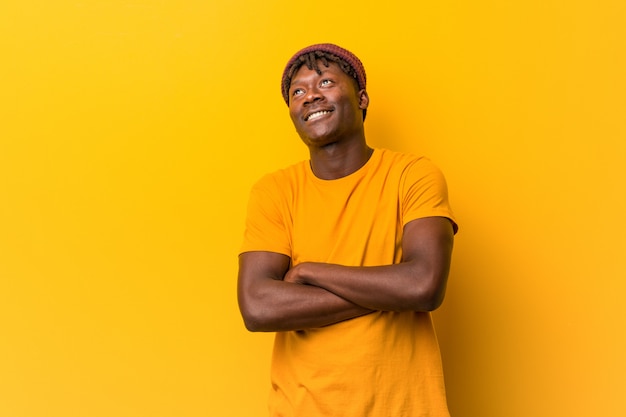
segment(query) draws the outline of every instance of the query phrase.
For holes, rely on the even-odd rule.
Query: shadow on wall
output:
[[[511,270],[513,261],[510,254],[505,253],[507,245],[497,241],[500,236],[488,235],[484,231],[492,230],[492,226],[478,224],[472,213],[479,209],[474,201],[466,201],[472,193],[457,196],[451,188],[451,202],[461,229],[456,237],[451,271],[445,302],[433,315],[442,353],[450,412],[456,417],[496,417],[507,415],[511,405],[503,403],[510,398],[511,361],[516,352],[510,352],[510,347],[519,344],[519,335],[506,319],[521,314],[514,311],[515,305],[510,296],[516,275]],[[398,103],[393,96],[380,96],[382,92],[377,92],[366,125],[368,142],[371,146],[424,155],[434,160],[445,151],[443,143],[435,143],[443,134],[437,124],[437,111],[430,108],[427,100],[409,108],[401,103],[390,108],[383,103]],[[455,155],[447,161],[453,164]],[[398,127],[410,125],[409,130]],[[411,117],[411,123],[406,122],[406,117]],[[495,387],[503,392],[493,392]],[[444,176],[451,177],[444,169]]]
[[[522,363],[527,359],[511,350],[511,346],[520,346],[522,335],[511,319],[524,313],[517,310],[512,294],[515,276],[510,257],[503,253],[503,245],[476,232],[481,229],[467,221],[460,224],[460,231],[456,238],[450,276],[445,300],[443,304],[433,315],[442,354],[449,405],[452,415],[459,417],[486,416],[506,416],[515,405],[511,403],[511,386],[520,385],[513,381],[511,362]],[[468,212],[468,208],[458,207],[457,216],[463,212]],[[493,275],[499,275],[499,279],[494,279]]]
[[[430,147],[439,135],[435,130],[436,128],[433,121],[434,117],[427,101],[421,101],[409,107],[404,103],[397,100],[396,96],[387,94],[381,91],[377,91],[371,101],[367,118],[365,122],[366,136],[369,145],[375,147],[418,154],[424,154],[428,156]],[[387,103],[395,103],[390,105]]]

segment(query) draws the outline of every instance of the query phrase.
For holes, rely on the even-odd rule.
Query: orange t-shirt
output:
[[[413,219],[437,216],[449,218],[456,232],[457,228],[448,200],[447,188],[443,174],[428,159],[385,150],[376,149],[368,162],[353,174],[336,180],[323,180],[315,177],[307,160],[264,177],[253,188],[250,198],[242,251],[269,251],[288,255],[294,265],[303,262],[323,262],[353,266],[373,266],[400,263],[402,256],[401,244],[404,226]],[[276,333],[271,370],[270,414],[274,417],[318,417],[326,416],[359,417],[448,417],[440,354],[430,314],[421,312],[399,312],[377,311],[364,316],[320,328]]]

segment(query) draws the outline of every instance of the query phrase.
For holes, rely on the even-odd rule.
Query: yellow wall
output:
[[[264,416],[271,335],[246,333],[238,315],[235,297],[236,258],[248,189],[261,174],[307,157],[290,123],[278,89],[283,65],[294,51],[310,43],[334,41],[356,52],[366,64],[372,105],[365,125],[372,145],[427,154],[445,170],[460,223],[447,301],[436,315],[447,375],[450,407],[456,417],[626,416],[625,270],[626,156],[626,9],[622,0],[572,1],[541,0],[416,2],[392,0],[331,2],[191,0],[6,0],[0,6],[0,417]]]

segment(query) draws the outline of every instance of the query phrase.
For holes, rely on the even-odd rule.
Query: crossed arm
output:
[[[453,245],[453,228],[449,220],[441,217],[429,217],[411,221],[405,225],[402,244],[403,258],[401,264],[367,267],[354,267],[331,264],[306,262],[289,269],[290,258],[285,255],[269,252],[247,252],[240,255],[239,263],[238,292],[239,305],[246,327],[252,331],[282,331],[321,327],[370,313],[375,310],[392,311],[432,311],[440,305],[444,297]]]

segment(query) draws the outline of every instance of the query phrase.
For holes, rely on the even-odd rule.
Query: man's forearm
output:
[[[361,267],[319,263],[302,263],[288,270],[284,277],[284,281],[316,286],[327,290],[353,303],[373,310],[392,311],[432,311],[440,305],[444,297],[453,245],[453,227],[448,219],[440,217],[428,217],[409,222],[404,229],[402,248],[403,261],[397,264],[382,266]]]
[[[240,289],[240,302],[243,316],[247,328],[252,331],[280,331],[299,330],[326,326],[367,314],[372,310],[357,305],[320,287],[290,283],[278,280],[269,279],[255,288],[251,288],[242,293],[243,289]]]
[[[373,310],[396,311],[431,311],[438,307],[442,300],[445,284],[433,282],[442,278],[436,276],[437,272],[424,267],[415,262],[407,262],[393,265],[370,267],[354,267],[331,264],[317,263],[304,263],[289,271],[286,280],[308,286],[315,286],[326,290],[353,303]]]

